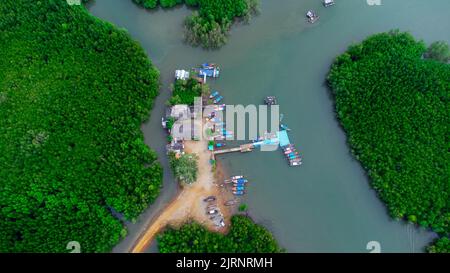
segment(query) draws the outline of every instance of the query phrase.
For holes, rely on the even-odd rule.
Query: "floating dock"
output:
[[[237,147],[216,150],[212,151],[212,156],[223,154],[238,152],[244,153],[253,151],[256,148],[271,145],[278,145],[282,148],[283,153],[288,161],[290,166],[298,166],[302,164],[302,159],[298,152],[293,144],[291,144],[286,130],[282,130],[277,132],[275,136],[269,137],[260,141],[252,143],[244,144]]]

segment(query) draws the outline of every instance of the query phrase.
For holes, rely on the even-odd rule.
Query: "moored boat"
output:
[[[212,93],[211,94],[209,97],[211,99],[219,95],[219,92],[217,91],[215,91]]]
[[[314,11],[310,10],[306,13],[306,16],[309,23],[315,23],[319,18],[319,17]]]

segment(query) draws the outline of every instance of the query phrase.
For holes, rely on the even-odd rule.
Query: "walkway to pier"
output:
[[[235,147],[226,149],[214,150],[213,153],[215,155],[219,154],[223,154],[237,152],[242,152],[242,153],[246,152],[250,152],[254,149],[254,145],[252,144],[244,144],[237,147]]]

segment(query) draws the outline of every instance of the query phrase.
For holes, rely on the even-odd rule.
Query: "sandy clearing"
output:
[[[138,253],[143,252],[148,248],[154,237],[168,225],[174,226],[178,226],[190,220],[194,220],[202,224],[210,230],[224,233],[227,232],[230,222],[231,213],[230,208],[223,205],[230,195],[224,188],[219,187],[210,162],[211,156],[211,152],[207,150],[207,139],[200,141],[185,141],[185,152],[190,153],[197,154],[199,158],[198,164],[199,170],[197,181],[191,185],[184,186],[180,193],[175,198],[161,213],[152,220],[148,227],[138,240],[131,250],[132,253]],[[217,196],[217,205],[224,216],[226,227],[218,230],[214,225],[205,212],[207,204],[202,200],[211,195]]]

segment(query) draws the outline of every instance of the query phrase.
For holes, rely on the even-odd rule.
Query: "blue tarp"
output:
[[[201,76],[206,75],[208,77],[216,77],[218,75],[218,71],[214,69],[200,69],[199,73]]]
[[[214,71],[213,70],[205,69],[200,69],[200,75],[205,75],[209,77],[213,77],[214,73]]]

